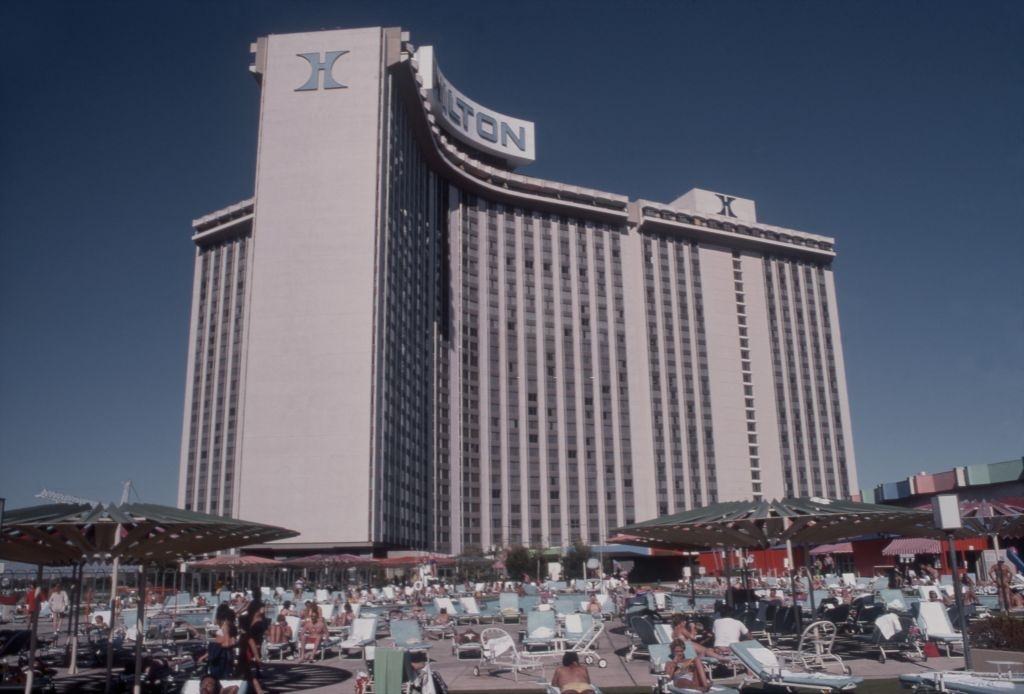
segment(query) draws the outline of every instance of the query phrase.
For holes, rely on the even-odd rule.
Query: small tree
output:
[[[521,545],[512,545],[507,549],[504,561],[507,574],[512,580],[522,580],[525,575],[531,575],[535,568],[535,561],[529,549]]]
[[[464,549],[462,554],[457,557],[456,564],[459,570],[459,575],[464,579],[471,581],[478,581],[487,576],[491,575],[493,571],[492,567],[493,561],[484,556],[481,546],[475,545],[467,545]]]
[[[593,553],[591,547],[581,539],[577,539],[569,549],[567,553],[562,559],[566,579],[577,577],[582,578],[586,578],[586,563],[591,558]]]

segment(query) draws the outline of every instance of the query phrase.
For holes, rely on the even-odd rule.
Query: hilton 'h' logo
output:
[[[346,88],[346,85],[337,82],[332,74],[334,65],[338,58],[350,51],[344,50],[339,51],[328,51],[324,53],[322,58],[320,53],[311,53],[297,54],[297,56],[303,58],[308,62],[311,69],[310,78],[301,86],[294,91],[311,91],[320,89],[320,76],[323,75],[323,89],[335,89]]]
[[[722,202],[722,207],[718,214],[730,217],[736,217],[737,215],[733,211],[731,207],[732,202],[737,198],[715,193],[715,196]]]

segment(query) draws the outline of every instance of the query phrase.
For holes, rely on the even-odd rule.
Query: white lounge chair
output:
[[[247,694],[248,690],[248,683],[244,680],[232,680],[227,679],[220,680],[221,688],[233,687],[237,687],[238,694]],[[181,694],[200,694],[201,690],[201,679],[191,679],[186,681],[181,690]]]
[[[834,623],[824,620],[811,623],[802,632],[796,648],[792,650],[778,651],[777,654],[790,661],[797,662],[806,670],[825,670],[825,661],[830,660],[837,662],[843,673],[849,675],[851,670],[833,650],[837,629]]]
[[[947,657],[952,655],[951,647],[954,643],[962,643],[962,634],[955,630],[949,619],[945,604],[936,602],[921,602],[918,606],[918,624],[928,640],[937,642],[945,646]]]
[[[793,692],[817,692],[821,694],[830,694],[853,690],[862,682],[863,678],[817,673],[798,672],[786,668],[781,664],[776,654],[755,640],[737,642],[730,647],[732,651],[754,678],[764,685],[770,687],[781,687]]]
[[[563,650],[574,651],[589,665],[596,663],[600,669],[607,667],[607,660],[599,655],[596,650],[597,641],[604,630],[604,624],[589,614],[582,613],[566,615],[563,631]]]
[[[950,672],[939,671],[900,675],[900,681],[903,686],[911,688],[916,691],[927,692],[954,692],[958,694],[1024,694],[1024,683],[999,677],[995,675],[987,676],[980,673]]]
[[[538,610],[531,610],[527,615],[527,630],[522,642],[527,650],[535,649],[544,650],[554,650],[556,640],[558,636],[558,629],[555,611],[549,610],[544,611]]]
[[[338,644],[338,648],[347,653],[357,650],[362,651],[368,646],[374,645],[376,641],[377,623],[377,619],[376,614],[368,617],[361,617],[354,620],[352,630],[349,636]]]
[[[511,669],[515,680],[518,683],[518,675],[522,672],[540,671],[543,678],[543,660],[526,652],[519,651],[512,636],[503,629],[492,627],[484,630],[481,635],[481,657],[479,662],[474,668],[473,672],[474,676],[479,676],[484,668]]]

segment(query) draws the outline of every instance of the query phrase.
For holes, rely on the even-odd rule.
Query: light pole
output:
[[[963,601],[961,582],[958,572],[954,532],[962,527],[958,496],[953,494],[935,496],[932,503],[934,524],[936,528],[944,531],[949,545],[950,567],[953,577],[955,603],[958,611],[965,661],[965,670],[972,671],[972,661],[969,643],[967,624]]]

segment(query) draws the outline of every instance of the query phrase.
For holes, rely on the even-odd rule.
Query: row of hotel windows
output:
[[[192,393],[186,471],[185,508],[230,515],[233,503],[233,485],[243,312],[246,271],[247,233],[242,230],[242,236],[199,248],[200,284],[195,330]]]
[[[849,493],[849,487],[838,390],[825,283],[825,269],[793,261],[772,259],[765,263],[765,279],[782,453],[785,491],[789,495],[820,495],[846,497]],[[822,361],[822,342],[827,356],[828,396]],[[837,454],[833,458],[833,441]]]
[[[438,317],[436,302],[438,238],[441,230],[437,200],[438,181],[421,156],[413,138],[402,100],[392,98],[388,131],[389,178],[386,193],[387,212],[381,253],[383,294],[379,325],[382,356],[376,368],[382,372],[381,411],[374,486],[376,522],[375,540],[414,547],[427,545],[431,539],[431,482],[433,462],[433,374],[435,358],[432,329]]]
[[[626,494],[621,515],[613,495],[605,494],[605,527],[596,500],[598,486],[616,489],[611,375],[613,367],[607,325],[618,315],[617,352],[624,353],[624,333],[618,239],[614,232],[567,220],[536,216],[471,199],[462,206],[461,270],[462,306],[462,420],[464,544],[480,544],[480,464],[481,430],[478,414],[481,370],[487,369],[487,425],[485,429],[490,497],[486,501],[492,541],[562,543],[563,498],[570,531],[580,532],[585,519],[587,540],[596,542],[607,527],[633,515],[632,494]],[[618,358],[621,380],[618,388],[621,432],[628,432],[621,413],[627,413],[624,358]],[[607,299],[606,241],[611,238],[613,301]],[[598,433],[605,462],[603,481],[597,479]],[[542,509],[542,466],[549,470],[547,504]],[[542,332],[534,319],[539,296],[543,302]],[[556,249],[562,270],[556,290],[553,258]],[[522,301],[523,352],[520,356],[518,307]],[[594,409],[595,380],[599,382],[600,426]],[[524,477],[530,514],[522,515]],[[519,465],[523,443],[528,451],[525,470]],[[481,215],[487,222],[486,235],[477,231]],[[544,410],[546,436],[541,436],[540,410]],[[631,488],[629,465],[620,472]],[[579,505],[581,490],[588,501],[583,513]],[[593,339],[599,335],[597,359],[595,364]],[[562,409],[552,407],[560,390]],[[520,404],[520,389],[525,387],[527,402]],[[559,458],[569,466],[560,475]],[[526,427],[520,430],[519,421],[525,413]],[[599,326],[596,335],[590,332],[591,324]],[[482,262],[485,283],[479,283]],[[595,283],[591,302],[591,275]],[[580,489],[589,481],[593,489]],[[526,378],[519,374],[522,361]]]
[[[698,250],[695,242],[650,235],[643,238],[645,302],[650,372],[653,444],[656,482],[656,498],[659,515],[717,501],[717,484],[714,464],[714,434],[710,403],[711,398],[706,337],[703,313],[703,297]],[[679,415],[680,394],[685,405],[685,440]]]

